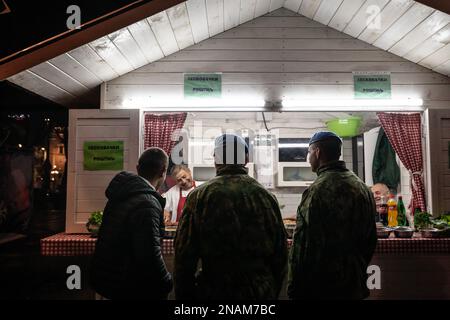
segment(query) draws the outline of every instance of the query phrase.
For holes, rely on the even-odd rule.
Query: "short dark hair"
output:
[[[341,153],[342,143],[340,139],[330,138],[322,140],[313,143],[313,147],[318,148],[319,148],[321,152],[325,159],[323,160],[332,161],[339,160]]]
[[[161,173],[167,169],[168,163],[168,156],[165,151],[160,148],[155,147],[151,147],[144,151],[141,155],[138,161],[138,165],[137,170],[139,175],[147,179],[152,179],[158,177]]]

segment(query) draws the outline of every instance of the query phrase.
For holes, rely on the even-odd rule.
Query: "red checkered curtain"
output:
[[[187,115],[187,113],[166,114],[156,114],[146,113],[145,118],[144,149],[151,147],[158,147],[164,150],[169,156],[177,141],[171,137],[174,132],[181,130],[184,125]]]
[[[421,122],[421,116],[419,113],[409,114],[385,113],[377,113],[378,117],[390,143],[403,164],[410,173],[410,181],[412,193],[412,197],[410,205],[412,215],[415,208],[420,208],[422,212],[426,210],[425,189],[423,179],[423,162],[422,145]]]

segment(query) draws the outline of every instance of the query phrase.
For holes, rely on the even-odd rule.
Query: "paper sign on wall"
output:
[[[391,99],[391,77],[390,72],[353,72],[354,84],[354,95],[356,99]]]
[[[124,141],[85,141],[83,149],[84,153],[84,159],[83,164],[84,170],[90,171],[111,170],[123,170],[124,158]]]
[[[210,74],[198,73],[200,74],[184,74],[184,98],[221,98],[222,94],[222,75],[218,73],[214,73]]]

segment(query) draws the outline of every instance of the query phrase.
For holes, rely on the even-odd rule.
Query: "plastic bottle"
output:
[[[408,226],[408,222],[407,218],[406,211],[402,198],[402,196],[398,196],[397,208],[398,214],[397,221],[398,219],[398,225],[401,226]]]
[[[386,201],[384,196],[382,196],[380,197],[380,201],[379,212],[380,220],[384,226],[387,226],[388,224],[388,214],[387,209],[388,209]]]
[[[394,227],[398,226],[398,222],[397,217],[398,219],[397,203],[393,194],[390,194],[389,199],[387,203],[388,211],[387,209],[388,219],[388,226],[390,227]]]

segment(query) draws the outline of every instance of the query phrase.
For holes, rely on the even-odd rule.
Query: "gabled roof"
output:
[[[445,75],[450,76],[450,15],[411,0],[189,0],[108,34],[7,78],[12,82],[56,102],[68,106],[99,105],[95,90],[102,83],[113,79],[242,24],[249,23],[256,18],[274,11],[284,6],[293,16],[297,13],[309,19],[312,27],[325,25],[370,44]],[[445,4],[441,9],[446,11]]]

